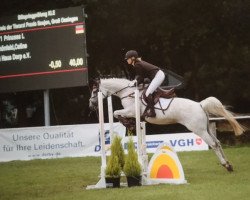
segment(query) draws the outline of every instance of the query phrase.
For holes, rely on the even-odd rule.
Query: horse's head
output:
[[[89,101],[89,108],[92,110],[96,110],[98,106],[98,94],[100,82],[100,80],[92,80],[91,84],[90,85],[91,91],[91,95]]]
[[[107,79],[96,80],[92,81],[90,88],[91,88],[91,96],[89,100],[89,106],[91,110],[96,110],[98,106],[98,92],[100,91],[102,94],[102,98],[105,98],[112,95],[115,95],[121,98],[122,94],[124,96],[127,90],[133,90],[129,85],[130,81],[126,79],[111,78],[107,78]]]

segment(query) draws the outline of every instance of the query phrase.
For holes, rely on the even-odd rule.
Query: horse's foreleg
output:
[[[132,132],[136,131],[135,130],[135,113],[128,108],[127,109],[117,110],[114,112],[114,116],[126,127]]]
[[[224,152],[218,139],[213,135],[208,133],[209,132],[205,132],[201,135],[202,134],[199,134],[206,143],[212,148],[219,159],[222,166],[223,166],[230,172],[234,171],[232,166],[227,160],[225,156]]]
[[[131,110],[133,109],[127,108],[126,109],[118,110],[114,111],[114,117],[117,118],[118,118],[118,116],[124,117],[127,118],[134,118],[135,116],[135,111]]]
[[[135,133],[136,125],[136,123],[135,118],[127,118],[121,117],[119,114],[118,119],[120,122],[121,123],[133,133]]]

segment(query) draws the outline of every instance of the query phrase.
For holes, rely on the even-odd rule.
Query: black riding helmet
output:
[[[126,60],[133,57],[138,58],[138,54],[137,51],[133,50],[129,50],[125,55],[125,60]]]

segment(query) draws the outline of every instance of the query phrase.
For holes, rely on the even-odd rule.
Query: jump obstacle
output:
[[[188,182],[185,179],[184,173],[183,169],[176,152],[174,150],[170,145],[166,143],[159,145],[155,153],[148,164],[148,156],[146,150],[147,147],[146,140],[145,122],[140,122],[140,108],[139,91],[137,88],[134,92],[135,96],[136,125],[137,145],[137,151],[139,163],[141,164],[142,170],[142,185],[150,185],[163,183],[168,184],[184,184]],[[105,137],[104,123],[103,102],[103,96],[102,92],[98,92],[98,103],[99,119],[99,123],[101,146],[101,170],[100,179],[96,185],[87,186],[87,189],[97,189],[106,188],[105,174],[106,164]],[[107,99],[108,103],[109,128],[110,136],[110,142],[111,144],[114,135],[113,128],[113,113],[112,98],[110,95]]]

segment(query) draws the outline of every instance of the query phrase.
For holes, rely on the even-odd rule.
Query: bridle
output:
[[[97,106],[96,102],[93,102],[92,99],[97,98],[98,92],[100,91],[99,88],[99,84],[97,84],[93,86],[92,93],[95,94],[91,97],[90,97],[89,101],[94,105]],[[117,94],[122,91],[126,89],[131,87],[132,86],[127,86],[113,93],[105,95],[102,92],[103,98],[107,98],[113,95]],[[125,96],[120,98],[121,100],[127,98],[134,98],[134,92],[131,93]]]
[[[94,85],[91,93],[95,94],[94,95],[90,97],[89,101],[95,106],[93,107],[97,107],[97,103],[96,102],[91,99],[93,99],[97,98],[98,93],[99,89],[100,88]]]

